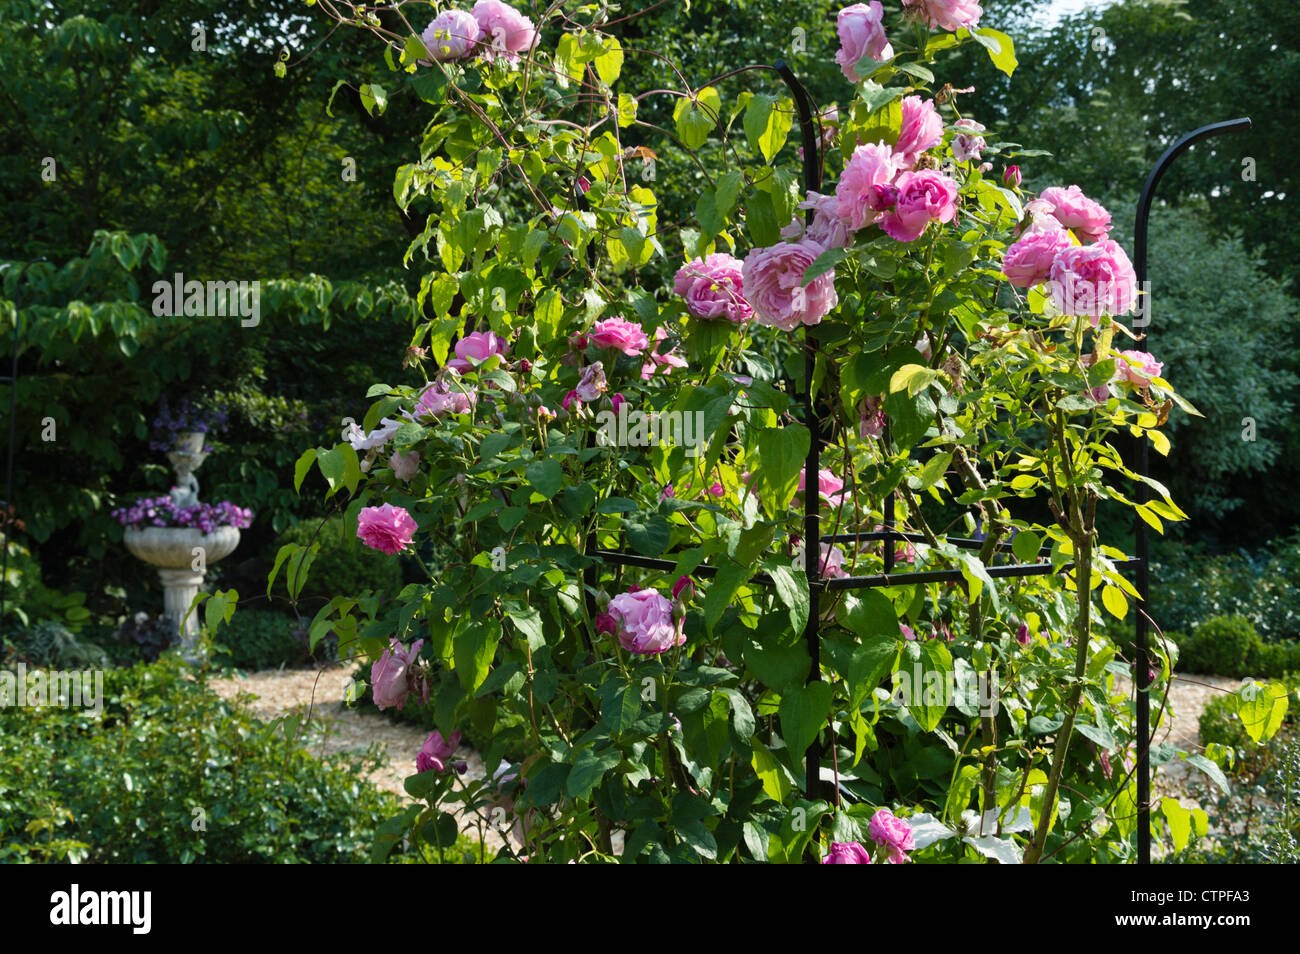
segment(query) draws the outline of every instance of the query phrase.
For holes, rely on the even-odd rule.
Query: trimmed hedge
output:
[[[1178,671],[1207,673],[1237,677],[1279,678],[1289,672],[1300,671],[1300,642],[1265,643],[1250,620],[1242,615],[1212,617],[1188,633],[1167,633],[1168,637],[1179,646],[1179,655],[1177,666]]]

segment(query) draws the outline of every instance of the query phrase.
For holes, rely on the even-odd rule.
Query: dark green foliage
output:
[[[336,649],[336,641],[329,636],[319,644],[314,658],[308,649],[307,625],[311,620],[305,616],[301,621],[290,615],[276,611],[247,608],[237,612],[226,627],[221,628],[218,639],[223,649],[214,656],[214,663],[244,669],[263,669],[305,665],[332,659]]]
[[[1242,616],[1218,616],[1207,620],[1188,634],[1171,632],[1166,635],[1179,646],[1178,670],[1241,677],[1277,678],[1291,672],[1300,672],[1300,642],[1267,644],[1262,641],[1250,620]]]
[[[85,709],[6,707],[0,715],[0,861],[124,863],[366,862],[376,827],[401,808],[401,800],[361,780],[369,759],[356,756],[315,759],[277,724],[265,725],[219,699],[174,658],[105,674],[102,718]]]
[[[319,518],[308,519],[286,530],[279,538],[277,547],[289,543],[307,546],[314,540],[318,553],[310,567],[306,584],[299,598],[304,614],[311,616],[332,597],[358,595],[365,590],[376,590],[388,598],[396,596],[402,586],[402,570],[397,558],[366,547],[352,534],[346,534],[344,517],[336,516],[323,521]],[[281,592],[281,585],[277,580],[277,592]]]

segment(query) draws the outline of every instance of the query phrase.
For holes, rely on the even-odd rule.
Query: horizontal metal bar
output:
[[[815,585],[824,590],[831,591],[889,586],[961,581],[965,578],[960,570],[934,570],[844,577],[818,580]],[[596,550],[588,555],[603,561],[671,572],[677,566],[676,561],[650,557],[618,551]],[[995,578],[1016,578],[1050,574],[1054,571],[1051,563],[1015,564],[985,567],[989,576]],[[691,573],[707,578],[717,575],[717,568],[701,563]],[[764,585],[773,585],[772,577],[761,571],[749,580]],[[1133,567],[1141,563],[1139,559],[1116,562],[1115,567]],[[1066,562],[1059,570],[1069,570],[1074,564]]]
[[[855,533],[844,533],[821,536],[822,542],[841,543],[888,540],[901,541],[912,543],[928,543],[927,538],[922,534],[893,530],[883,530]],[[945,541],[963,549],[980,549],[984,544],[984,539],[949,537]],[[1010,541],[996,545],[998,550],[1011,549]]]

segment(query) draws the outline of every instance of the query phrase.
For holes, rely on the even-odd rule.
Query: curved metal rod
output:
[[[1135,514],[1135,554],[1137,561],[1137,586],[1139,601],[1135,623],[1135,674],[1138,748],[1137,787],[1138,818],[1137,822],[1138,864],[1151,864],[1150,803],[1150,720],[1148,630],[1145,611],[1149,611],[1149,546],[1146,522]],[[1149,217],[1156,188],[1172,161],[1196,143],[1219,134],[1249,130],[1253,124],[1249,118],[1240,118],[1201,127],[1181,137],[1165,150],[1150,173],[1138,200],[1134,234],[1134,264],[1141,304],[1139,312],[1146,330],[1146,349],[1150,350],[1150,292],[1147,286],[1147,266]],[[1137,474],[1147,476],[1149,468],[1149,440],[1139,439]],[[1138,483],[1136,503],[1144,503],[1149,497],[1149,488],[1143,483]]]

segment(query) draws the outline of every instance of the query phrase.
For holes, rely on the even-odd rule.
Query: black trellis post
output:
[[[1135,519],[1135,553],[1137,560],[1137,589],[1140,597],[1135,622],[1135,676],[1138,752],[1137,781],[1138,822],[1137,827],[1139,863],[1149,865],[1151,852],[1150,809],[1150,712],[1148,636],[1149,548],[1147,523],[1138,515]],[[1252,124],[1248,117],[1202,126],[1179,138],[1160,157],[1148,177],[1138,200],[1134,234],[1134,266],[1142,303],[1140,313],[1144,319],[1146,347],[1150,351],[1151,294],[1147,286],[1148,223],[1155,190],[1168,167],[1177,157],[1199,141],[1224,133],[1249,130]],[[1139,439],[1137,472],[1146,477],[1149,467],[1149,440]],[[1149,499],[1149,487],[1139,483],[1136,500],[1140,505]]]

